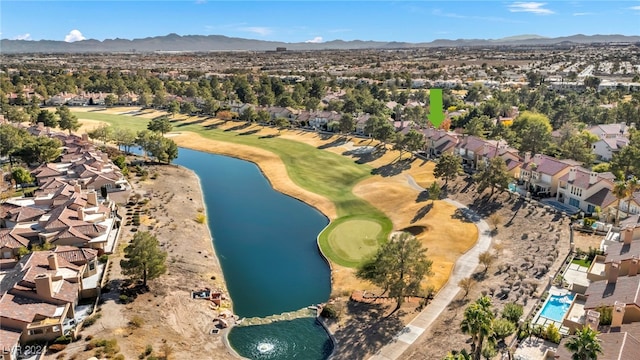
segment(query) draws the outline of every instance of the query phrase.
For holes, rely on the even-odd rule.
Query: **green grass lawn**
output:
[[[586,267],[588,268],[591,264],[592,261],[585,259],[573,259],[572,262],[572,264],[577,264],[580,266]]]
[[[385,242],[389,233],[392,229],[392,225],[388,218],[368,215],[355,215],[351,216],[342,217],[332,222],[320,235],[319,240],[320,246],[324,254],[340,265],[350,267],[356,267],[371,256],[378,249],[379,245]]]
[[[328,240],[329,234],[335,229],[334,225],[342,218],[358,215],[361,220],[369,219],[379,225],[383,231],[377,235],[378,244],[386,240],[392,228],[391,222],[384,214],[369,203],[353,194],[352,189],[359,182],[371,176],[371,167],[367,165],[357,164],[351,159],[304,143],[277,137],[269,138],[261,138],[255,135],[240,135],[236,132],[217,129],[208,129],[198,124],[190,124],[193,118],[183,123],[178,122],[174,124],[174,131],[191,131],[209,139],[252,146],[270,151],[278,155],[284,163],[291,179],[302,188],[326,197],[335,203],[338,219],[320,235],[320,247],[329,259],[339,264],[347,266],[358,266],[363,259],[362,254],[351,254],[350,251],[360,247],[356,244],[347,245],[348,241],[357,241],[359,235],[361,244],[368,234],[351,234],[349,240],[342,240],[333,244],[340,244],[340,248],[333,250]],[[103,121],[117,127],[125,127],[136,131],[145,129],[149,119],[123,115],[86,112],[77,112],[77,118]],[[342,229],[339,234],[346,234]],[[342,252],[346,256],[338,256]]]

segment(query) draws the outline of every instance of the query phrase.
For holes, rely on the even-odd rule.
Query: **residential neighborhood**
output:
[[[234,333],[307,317],[310,309],[324,343],[319,357],[389,359],[425,358],[463,359],[464,353],[489,359],[572,359],[576,338],[591,337],[600,345],[599,359],[637,359],[633,346],[640,345],[640,310],[638,266],[640,255],[640,56],[638,43],[478,48],[388,49],[190,53],[72,54],[0,54],[0,161],[3,165],[0,210],[0,347],[4,359],[21,359],[26,346],[54,347],[45,358],[103,355],[102,346],[85,335],[108,337],[93,329],[82,335],[84,321],[89,318],[112,330],[116,320],[99,320],[95,313],[123,314],[136,308],[136,316],[119,316],[132,336],[113,335],[123,346],[110,355],[149,357],[162,345],[165,359],[175,346],[184,350],[187,336],[211,343],[210,357],[227,348],[221,358],[271,350],[268,344],[234,340]],[[271,225],[259,222],[277,215],[265,209],[262,216],[229,220],[230,203],[211,220],[209,191],[231,188],[211,173],[198,173],[193,163],[170,164],[183,156],[204,156],[194,163],[221,167],[207,152],[254,162],[273,190],[301,201],[323,216],[325,230],[310,236],[311,253],[319,259],[328,288],[320,301],[262,316],[238,316],[225,294],[221,268],[231,261],[213,245],[241,227],[267,230]],[[411,259],[418,282],[407,284],[376,273],[377,261],[395,261],[405,255],[382,256],[406,240],[422,258]],[[469,325],[473,313],[486,315],[486,335]],[[268,254],[261,232],[245,250]],[[148,341],[161,322],[176,333]],[[187,168],[190,182],[161,183]],[[236,225],[236,230],[215,234],[220,218]],[[250,175],[219,171],[238,186]],[[250,266],[233,264],[248,284]],[[118,292],[107,306],[100,302],[105,290]],[[204,303],[205,315],[184,316],[184,309],[196,310]],[[291,260],[289,256],[261,269],[265,273]],[[185,282],[175,276],[189,276],[190,298],[184,300]],[[291,222],[291,228],[305,223],[290,213]],[[313,272],[311,260],[296,273]],[[240,193],[255,196],[256,184]],[[194,264],[216,268],[205,273]],[[421,321],[434,308],[427,326]],[[131,339],[138,337],[150,343],[141,345]],[[187,249],[201,240],[197,252]]]

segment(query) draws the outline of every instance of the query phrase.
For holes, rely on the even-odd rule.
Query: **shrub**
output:
[[[103,264],[107,262],[108,258],[108,255],[106,254],[102,254],[104,255],[101,255],[98,259],[99,262]]]
[[[595,309],[595,310],[599,312],[600,316],[599,320],[601,325],[611,325],[612,319],[612,314],[613,310],[612,307],[601,306]]]
[[[200,224],[201,224],[205,223],[206,217],[204,214],[200,213],[196,215],[195,221]]]
[[[102,315],[100,313],[96,313],[95,315],[88,317],[84,320],[83,325],[84,327],[88,327],[94,324],[97,320],[101,318]],[[87,340],[91,340],[92,339],[91,335],[87,335]]]
[[[61,344],[55,343],[57,344],[53,344],[48,347],[49,352],[54,353],[60,352],[61,351],[65,349],[67,345],[65,344]]]
[[[144,319],[141,317],[136,315],[129,321],[129,325],[134,328],[140,328],[144,323]],[[149,347],[148,345],[147,349]],[[152,352],[152,349],[151,350]]]
[[[557,344],[559,344],[561,339],[561,335],[558,329],[554,324],[550,324],[546,329],[544,335],[544,337],[548,340]]]
[[[523,314],[523,306],[515,303],[509,303],[504,306],[504,308],[502,312],[502,317],[510,321],[514,324],[517,324]]]
[[[329,304],[325,306],[324,306],[321,312],[321,316],[328,319],[338,319],[340,316],[340,311],[333,305]]]
[[[153,346],[150,344],[146,346],[144,354],[146,355],[144,356],[146,356],[150,355],[153,351]]]
[[[114,360],[125,360],[125,356],[122,354],[117,354],[114,358]]]
[[[64,335],[59,337],[54,340],[54,343],[59,344],[68,344],[72,342],[72,337],[67,335]]]
[[[121,303],[125,304],[130,302],[129,297],[126,295],[123,294],[119,296],[119,301],[120,299]]]

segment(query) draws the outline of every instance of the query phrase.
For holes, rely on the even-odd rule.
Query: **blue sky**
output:
[[[0,37],[8,39],[77,41],[83,39],[138,38],[176,33],[180,35],[217,35],[289,42],[321,42],[335,39],[420,42],[443,38],[449,39],[468,38],[489,38],[493,39],[522,34],[535,34],[551,37],[578,34],[611,34],[640,35],[640,1],[426,1],[226,1],[204,0],[160,1],[59,1],[1,0],[0,5]]]

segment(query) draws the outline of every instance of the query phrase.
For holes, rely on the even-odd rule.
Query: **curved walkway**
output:
[[[478,258],[479,254],[489,249],[491,242],[490,229],[487,223],[476,213],[457,201],[446,199],[443,200],[463,210],[465,216],[477,226],[479,235],[477,243],[457,260],[448,281],[424,310],[406,326],[387,344],[368,360],[392,360],[397,359],[417,340],[419,336],[427,330],[458,293],[460,289],[458,285],[459,280],[471,276],[479,264]],[[411,176],[407,175],[408,184],[420,192],[426,190],[419,186]]]

